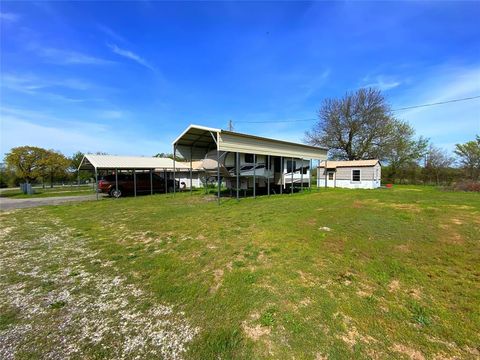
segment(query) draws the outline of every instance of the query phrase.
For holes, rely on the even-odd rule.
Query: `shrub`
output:
[[[459,182],[454,185],[454,190],[459,191],[465,191],[480,192],[480,182],[476,181],[461,181],[463,182]]]

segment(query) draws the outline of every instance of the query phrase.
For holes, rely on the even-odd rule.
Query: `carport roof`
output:
[[[216,149],[221,151],[247,153],[251,153],[261,155],[268,155],[300,158],[321,159],[325,159],[327,154],[326,148],[297,143],[252,135],[197,125],[190,125],[182,134],[173,141],[174,152],[175,150],[185,159],[191,158],[202,159],[208,151]]]
[[[79,167],[79,170],[106,169],[149,169],[147,170],[164,169],[173,170],[174,167],[172,159],[168,158],[150,157],[130,156],[99,155],[93,154],[85,154]],[[179,170],[184,170],[189,169],[190,163],[175,161],[175,168]],[[193,169],[198,169],[197,164],[192,164]]]
[[[216,139],[214,141],[213,135],[218,133],[222,131],[221,129],[213,128],[197,125],[190,125],[178,138],[174,140],[173,144],[178,146],[201,147],[209,147],[212,143],[215,143]]]

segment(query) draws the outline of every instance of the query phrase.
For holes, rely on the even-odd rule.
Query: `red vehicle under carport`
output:
[[[192,162],[174,162],[172,158],[149,157],[104,155],[96,154],[85,154],[78,168],[78,171],[90,171],[93,173],[97,190],[97,200],[99,193],[104,193],[114,197],[118,197],[130,194],[132,195],[175,192],[184,190],[188,187],[192,192],[192,174],[195,172],[198,178],[199,169],[192,169]]]
[[[135,194],[135,186],[137,194],[163,193],[172,192],[174,191],[174,179],[167,179],[166,183],[163,177],[156,173],[152,173],[150,178],[150,173],[141,172],[135,174],[135,179],[133,174],[127,174],[121,173],[117,175],[117,180],[115,174],[104,176],[98,183],[98,190],[103,193],[106,193],[113,197],[119,197],[130,194]],[[179,181],[175,181],[175,185],[176,189],[179,189]],[[118,185],[116,185],[116,181],[118,181]]]

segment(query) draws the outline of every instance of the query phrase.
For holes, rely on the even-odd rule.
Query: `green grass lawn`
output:
[[[24,194],[20,189],[8,189],[8,188],[0,190],[0,197],[13,198],[41,198],[46,197],[69,196],[77,196],[95,194],[94,190],[93,190],[91,185],[81,185],[80,187],[76,186],[55,187],[53,188],[48,187],[44,188],[35,188],[35,193],[31,195]]]
[[[7,358],[14,353],[19,360],[42,357],[110,358],[265,359],[327,359],[365,358],[418,359],[449,358],[475,359],[480,357],[480,194],[441,191],[434,188],[397,186],[390,190],[321,190],[298,194],[223,201],[219,207],[213,197],[200,194],[159,195],[81,203],[21,210],[1,214],[0,251],[0,358]]]

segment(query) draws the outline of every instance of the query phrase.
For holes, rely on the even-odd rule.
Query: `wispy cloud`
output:
[[[402,84],[401,83],[401,82],[390,76],[382,75],[378,75],[373,77],[371,76],[367,76],[363,79],[361,87],[368,88],[377,88],[383,91],[386,91],[397,87]]]
[[[65,65],[75,65],[79,64],[90,65],[103,65],[115,63],[112,61],[101,58],[80,52],[68,50],[54,48],[50,48],[36,47],[36,53],[47,61],[51,63]]]
[[[116,42],[126,43],[128,42],[124,37],[120,35],[109,27],[105,25],[101,24],[98,24],[98,26],[99,30],[106,34],[106,35],[112,39],[118,41]]]
[[[2,119],[2,131],[0,135],[0,158],[13,147],[27,144],[47,148],[55,148],[67,154],[71,154],[79,150],[85,152],[103,151],[111,154],[126,155],[152,155],[170,149],[169,143],[136,136],[136,141],[132,143],[130,134],[111,130],[111,126],[101,122],[81,121],[77,119],[60,119],[56,117],[52,117],[48,114],[31,110],[14,109],[1,107],[0,112]]]
[[[59,87],[77,90],[88,90],[93,86],[92,84],[83,80],[75,78],[55,79],[36,76],[31,74],[27,74],[3,73],[1,76],[2,82],[2,86],[21,91],[33,91],[48,88]]]
[[[0,12],[0,20],[5,21],[14,22],[19,20],[20,19],[20,15],[15,13],[12,13]]]
[[[126,58],[132,60],[141,65],[157,73],[157,69],[153,66],[147,61],[143,58],[137,54],[131,51],[120,48],[117,45],[113,44],[107,44],[108,47],[116,54]]]
[[[99,113],[99,117],[106,119],[120,119],[124,117],[125,115],[123,111],[117,110],[104,110]]]
[[[1,82],[0,87],[3,91],[10,90],[24,94],[54,101],[59,101],[73,103],[92,101],[103,101],[102,99],[92,98],[90,96],[87,98],[78,98],[77,95],[83,95],[85,91],[93,89],[95,85],[80,79],[75,78],[57,79],[45,77],[40,77],[30,74],[23,74],[21,75],[9,73],[1,74]],[[74,92],[75,97],[65,95],[65,89],[69,92]]]
[[[471,100],[426,107],[421,107],[397,112],[396,116],[411,123],[416,129],[419,134],[431,138],[436,145],[442,144],[450,150],[449,144],[456,142],[460,143],[473,139],[474,134],[480,133],[480,99]],[[462,67],[446,64],[425,71],[425,75],[415,83],[405,89],[403,94],[399,94],[394,104],[398,108],[408,106],[433,103],[480,95],[480,65],[468,67]]]

